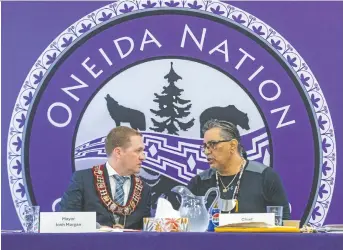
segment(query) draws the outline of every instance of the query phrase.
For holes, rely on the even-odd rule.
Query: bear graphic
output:
[[[168,200],[172,205],[175,210],[179,209],[180,203],[180,197],[178,197],[175,193],[171,191],[172,188],[178,185],[182,185],[182,184],[166,176],[160,174],[143,166],[143,167],[140,173],[140,177],[152,188],[151,198],[152,206],[152,211],[156,210],[158,198],[164,198]]]
[[[232,123],[237,126],[239,126],[243,129],[248,130],[250,129],[249,123],[249,119],[247,114],[239,110],[233,105],[229,105],[225,107],[211,107],[202,112],[200,116],[200,133],[201,139],[204,135],[202,129],[204,125],[207,121],[211,119],[215,119],[227,121]]]
[[[145,131],[146,127],[145,114],[140,111],[125,107],[121,105],[108,94],[107,94],[105,98],[105,99],[107,103],[107,108],[111,117],[115,122],[116,126],[120,126],[121,122],[125,122],[130,123],[131,128],[142,131]]]

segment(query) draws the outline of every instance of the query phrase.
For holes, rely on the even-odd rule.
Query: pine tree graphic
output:
[[[192,105],[189,100],[185,100],[180,98],[181,94],[184,90],[179,88],[175,85],[175,82],[183,79],[173,70],[173,62],[171,62],[170,72],[163,78],[168,80],[169,85],[163,88],[161,95],[154,93],[155,97],[154,102],[158,103],[159,110],[150,109],[152,113],[159,117],[164,119],[163,121],[159,122],[152,118],[151,119],[153,123],[154,127],[151,127],[150,129],[157,132],[162,132],[166,131],[170,134],[178,135],[179,130],[186,131],[194,125],[194,118],[187,122],[180,121],[191,113],[189,111]]]

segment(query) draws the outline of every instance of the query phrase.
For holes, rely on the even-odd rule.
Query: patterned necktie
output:
[[[114,178],[116,183],[116,186],[114,198],[115,202],[120,205],[124,205],[124,193],[123,186],[125,181],[131,178],[129,177],[125,177],[117,175],[113,175]]]

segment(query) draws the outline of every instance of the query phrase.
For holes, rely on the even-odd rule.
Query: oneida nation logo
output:
[[[202,135],[200,128],[208,119],[215,118],[236,123],[242,135],[242,141],[250,159],[259,161],[276,169],[284,181],[291,203],[294,217],[318,226],[324,222],[333,192],[336,163],[334,130],[329,110],[322,92],[313,74],[299,53],[278,33],[262,21],[244,11],[221,2],[173,1],[168,2],[152,1],[143,2],[129,1],[119,1],[95,11],[75,23],[61,34],[41,55],[29,73],[18,96],[12,117],[8,139],[8,175],[14,203],[21,221],[23,208],[30,203],[38,203],[44,212],[54,210],[59,198],[67,186],[72,171],[84,169],[105,160],[104,137],[113,126],[128,125],[143,132],[147,156],[141,175],[153,188],[154,202],[160,195],[166,195],[175,184],[185,184],[196,174],[208,168],[205,157],[200,149]],[[300,176],[294,176],[290,170],[290,164],[302,170]],[[295,163],[288,161],[301,150],[306,157],[298,157]],[[295,189],[294,184],[298,177],[303,184],[304,190]],[[51,187],[48,194],[41,179],[48,180]],[[289,137],[300,138],[296,144],[289,145]],[[44,138],[51,138],[48,146],[42,147]],[[311,188],[316,191],[311,194],[305,193]]]

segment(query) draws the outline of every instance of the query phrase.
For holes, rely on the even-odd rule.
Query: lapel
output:
[[[134,180],[135,176],[133,175],[130,176],[131,180],[130,189],[128,197],[128,201],[132,195],[134,188]]]
[[[112,200],[113,199],[112,195],[111,184],[110,186],[109,175],[107,169],[106,164],[104,164],[104,171],[105,183],[108,191],[111,196]]]

